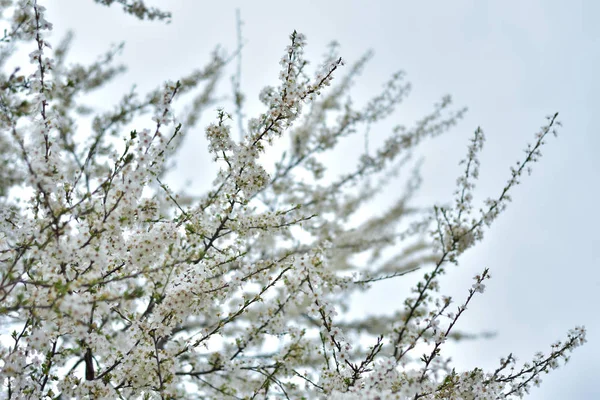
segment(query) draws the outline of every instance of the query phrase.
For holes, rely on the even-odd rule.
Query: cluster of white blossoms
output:
[[[504,209],[521,174],[538,158],[545,139],[558,123],[554,114],[543,127],[499,195],[486,201],[477,214],[472,198],[484,133],[477,129],[467,154],[453,204],[423,215],[409,205],[420,180],[416,172],[408,181],[405,194],[388,209],[354,227],[350,223],[410,159],[411,151],[425,139],[446,132],[465,112],[453,109],[447,96],[412,127],[397,126],[380,148],[366,149],[351,171],[327,180],[322,155],[342,140],[390,116],[409,91],[402,72],[393,75],[381,92],[360,109],[344,98],[369,57],[363,57],[338,79],[343,63],[334,44],[317,73],[310,74],[303,52],[305,37],[294,31],[282,59],[278,86],[265,88],[260,95],[266,111],[248,121],[241,140],[234,139],[231,117],[223,109],[205,130],[210,155],[219,167],[212,190],[200,197],[172,190],[165,182],[174,156],[202,112],[215,103],[215,84],[232,59],[216,51],[205,68],[162,86],[141,98],[131,91],[111,110],[97,110],[85,104],[85,97],[123,70],[112,63],[118,47],[90,66],[66,63],[71,36],[52,47],[48,38],[51,27],[38,0],[0,0],[5,35],[0,41],[0,231],[0,399],[239,399],[270,398],[303,399],[497,399],[523,396],[586,339],[583,327],[570,331],[567,338],[520,366],[511,354],[493,371],[456,371],[443,353],[444,344],[460,335],[454,328],[476,294],[483,293],[490,272],[484,269],[457,307],[449,297],[438,295],[438,279],[449,263],[457,263],[461,254],[482,239],[484,231]],[[426,272],[399,310],[390,316],[346,319],[350,295],[384,279],[391,279],[420,270]],[[141,1],[117,0],[126,12],[143,19],[169,19],[170,14],[147,6]],[[261,158],[275,140],[289,136],[290,147],[269,171]],[[30,64],[8,71],[5,62],[20,48],[30,48]],[[179,105],[180,94],[198,92],[186,109]],[[78,129],[78,120],[94,113],[90,130]],[[133,124],[144,125],[138,130],[125,129]],[[107,6],[114,1],[94,0]]]

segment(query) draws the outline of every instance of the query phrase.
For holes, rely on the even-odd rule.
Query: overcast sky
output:
[[[542,387],[534,389],[529,400],[600,399],[597,371],[600,367],[600,255],[599,216],[595,206],[600,192],[599,136],[596,128],[600,107],[600,25],[600,2],[592,0],[552,1],[548,0],[411,2],[407,1],[197,1],[172,0],[152,2],[173,11],[173,23],[141,22],[124,15],[116,6],[110,9],[82,0],[46,1],[56,40],[68,29],[76,31],[73,60],[92,61],[112,43],[127,41],[122,59],[130,71],[96,101],[109,104],[134,82],[143,91],[205,64],[216,43],[232,51],[235,47],[235,8],[241,9],[244,39],[242,87],[249,99],[248,115],[258,109],[255,100],[262,86],[276,83],[281,54],[293,29],[308,35],[307,55],[317,61],[330,40],[340,41],[343,58],[352,61],[371,48],[376,55],[361,77],[354,92],[357,101],[374,95],[394,70],[403,69],[414,86],[411,95],[390,122],[411,122],[424,115],[443,94],[452,94],[456,105],[469,106],[469,112],[455,129],[424,147],[423,186],[416,203],[449,202],[468,141],[476,127],[481,125],[487,137],[476,200],[496,195],[509,177],[509,166],[522,157],[522,151],[549,114],[559,111],[562,127],[558,138],[550,138],[539,163],[513,194],[513,202],[487,233],[483,242],[463,256],[459,268],[450,268],[440,292],[463,298],[474,274],[489,266],[492,276],[484,295],[473,300],[459,327],[472,332],[496,331],[496,338],[449,346],[457,368],[496,368],[499,358],[513,352],[520,361],[528,361],[536,351],[547,352],[554,341],[565,338],[567,330],[579,324],[588,327],[588,343],[575,351],[568,365],[543,377]],[[211,176],[202,139],[201,130],[181,153],[178,183],[190,180],[198,187],[209,187]],[[371,294],[356,301],[356,313],[371,310],[389,311],[400,306],[413,279],[379,284]],[[371,134],[383,138],[386,134],[385,124]],[[229,94],[229,82],[226,78],[220,89]]]

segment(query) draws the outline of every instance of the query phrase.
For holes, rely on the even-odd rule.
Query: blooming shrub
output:
[[[214,86],[231,59],[216,51],[207,66],[141,97],[128,92],[112,111],[95,113],[89,133],[79,131],[77,122],[96,112],[83,104],[80,97],[95,90],[123,70],[112,63],[118,47],[92,65],[66,64],[70,36],[53,49],[48,38],[53,25],[45,19],[44,7],[34,0],[1,0],[0,5],[7,29],[1,43],[0,106],[0,336],[0,397],[10,399],[129,398],[174,398],[487,399],[521,397],[586,338],[584,328],[576,328],[547,352],[520,366],[510,354],[492,371],[456,371],[441,351],[445,342],[452,339],[456,323],[476,294],[483,293],[490,272],[483,269],[457,307],[451,298],[438,295],[438,278],[468,249],[475,245],[509,202],[511,190],[540,155],[541,146],[559,124],[556,114],[550,116],[497,195],[476,208],[472,196],[485,134],[477,128],[469,147],[452,206],[437,206],[425,215],[409,207],[410,198],[418,186],[418,176],[409,181],[406,192],[388,211],[352,227],[351,220],[376,196],[421,141],[449,130],[464,113],[445,98],[411,128],[399,126],[378,150],[366,151],[353,170],[337,178],[326,178],[322,155],[361,127],[385,120],[405,97],[409,88],[400,73],[391,77],[380,94],[358,110],[350,101],[342,101],[368,57],[360,59],[340,78],[344,64],[333,45],[321,68],[310,74],[303,53],[305,37],[294,31],[285,50],[277,86],[265,88],[259,96],[265,111],[242,125],[242,95],[236,92],[236,118],[221,110],[205,130],[210,154],[219,167],[212,190],[200,197],[176,192],[164,182],[171,161],[187,132],[197,123],[199,113],[214,103]],[[420,269],[426,272],[395,315],[349,320],[337,316],[347,307],[350,295],[379,280],[393,279]],[[126,12],[143,19],[169,19],[169,13],[146,7],[142,1],[118,0]],[[289,138],[290,146],[270,172],[261,157],[281,137]],[[18,48],[29,48],[30,64],[9,70],[7,62]],[[178,97],[198,91],[185,112],[176,113]],[[232,120],[238,120],[241,141],[234,138]],[[126,130],[130,124],[140,125],[139,130]],[[107,6],[114,1],[95,0]]]

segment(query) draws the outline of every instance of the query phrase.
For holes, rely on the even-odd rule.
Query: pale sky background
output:
[[[376,94],[390,74],[402,68],[413,85],[412,94],[387,125],[371,132],[381,138],[392,123],[416,121],[444,94],[451,94],[457,106],[469,106],[469,112],[456,128],[424,146],[423,186],[415,204],[450,201],[469,138],[479,125],[488,137],[481,159],[482,165],[476,200],[497,194],[509,176],[509,166],[522,157],[522,150],[545,120],[545,116],[558,111],[563,125],[558,138],[550,137],[533,172],[513,194],[513,201],[488,232],[483,242],[463,256],[459,268],[450,268],[440,291],[463,299],[474,275],[489,266],[492,276],[484,295],[475,298],[458,327],[471,332],[496,331],[498,336],[448,347],[458,369],[479,367],[489,370],[497,367],[499,358],[513,352],[521,362],[529,360],[535,351],[549,352],[550,345],[577,324],[588,328],[588,343],[574,352],[569,364],[544,376],[542,386],[531,391],[530,400],[599,399],[598,372],[600,368],[600,255],[599,215],[594,207],[600,193],[600,164],[597,159],[600,143],[594,118],[600,109],[600,2],[592,0],[544,1],[371,1],[156,1],[152,2],[173,11],[173,23],[141,22],[122,13],[117,5],[109,9],[83,0],[39,1],[48,7],[48,19],[55,24],[54,44],[68,28],[76,31],[72,60],[92,61],[112,43],[127,41],[121,60],[129,67],[128,73],[95,99],[100,103],[112,104],[135,81],[142,92],[205,64],[212,49],[219,43],[232,52],[236,46],[235,9],[241,9],[244,39],[242,87],[248,97],[248,114],[253,115],[259,90],[266,84],[276,84],[280,58],[294,28],[308,36],[307,56],[318,62],[328,42],[335,39],[341,43],[341,54],[350,62],[371,48],[376,54],[358,82],[353,97],[359,102]],[[197,187],[209,187],[213,169],[206,155],[202,130],[182,150],[178,184],[191,180]],[[356,300],[356,313],[375,309],[384,312],[400,307],[415,277],[378,284],[373,292]],[[231,86],[227,76],[219,88],[229,95]],[[200,124],[205,127],[211,114],[207,113]]]

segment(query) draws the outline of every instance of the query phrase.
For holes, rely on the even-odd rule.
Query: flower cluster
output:
[[[343,64],[333,44],[321,67],[310,73],[304,54],[305,36],[293,31],[282,58],[278,86],[264,88],[259,97],[266,110],[243,126],[241,109],[237,113],[241,140],[235,140],[230,116],[222,108],[205,130],[209,153],[219,167],[211,191],[199,196],[175,191],[163,182],[186,133],[215,99],[215,85],[230,59],[216,52],[206,67],[160,87],[143,97],[129,91],[111,111],[83,107],[78,95],[97,89],[123,70],[111,63],[118,49],[112,49],[96,63],[86,66],[65,62],[70,38],[52,48],[47,35],[52,26],[37,0],[3,0],[5,26],[10,26],[0,44],[3,57],[11,57],[19,47],[30,49],[31,73],[0,71],[0,399],[167,399],[190,398],[493,399],[521,396],[540,382],[540,375],[557,367],[572,350],[585,342],[585,329],[577,328],[529,362],[519,366],[512,354],[503,359],[495,371],[472,370],[457,372],[443,353],[444,345],[457,337],[456,324],[476,295],[483,293],[490,273],[484,268],[457,307],[449,297],[438,295],[440,278],[449,263],[458,263],[461,254],[482,239],[484,231],[506,207],[513,187],[538,158],[546,137],[559,123],[552,115],[498,194],[485,202],[476,214],[473,198],[484,134],[478,128],[468,149],[452,206],[437,206],[426,217],[415,212],[409,201],[421,182],[416,171],[407,182],[405,194],[388,209],[356,226],[349,224],[409,161],[412,150],[426,138],[442,134],[456,123],[465,110],[453,110],[447,96],[412,127],[397,126],[380,148],[366,149],[349,172],[329,178],[322,154],[335,148],[339,141],[390,116],[409,92],[402,73],[393,74],[380,93],[358,110],[350,99],[342,103],[370,55],[361,58],[338,80]],[[386,317],[346,318],[350,296],[380,281],[420,270],[426,271],[400,309]],[[169,13],[148,7],[141,1],[116,0],[126,12],[142,19],[169,19]],[[275,139],[289,135],[290,147],[269,171],[261,159]],[[199,91],[180,119],[181,94]],[[89,130],[77,129],[80,115],[94,114]],[[115,1],[96,0],[108,6]],[[131,124],[141,128],[126,131]]]

